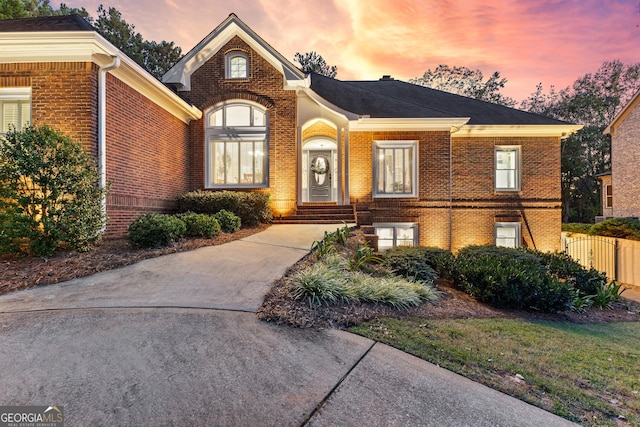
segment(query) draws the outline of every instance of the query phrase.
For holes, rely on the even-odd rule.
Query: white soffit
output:
[[[119,56],[122,66],[109,72],[187,124],[192,119],[199,119],[202,115],[201,111],[195,107],[187,103],[99,34],[92,31],[71,31],[67,32],[26,32],[0,33],[0,63],[74,62],[93,62],[102,67],[111,62],[113,57]]]
[[[451,136],[456,137],[559,137],[564,138],[581,129],[583,125],[566,124],[568,125],[465,125],[456,131]]]
[[[349,131],[451,131],[462,126],[470,120],[470,118],[377,118],[361,117],[356,120],[350,120],[349,125]]]

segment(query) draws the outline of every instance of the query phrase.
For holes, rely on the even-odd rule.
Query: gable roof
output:
[[[0,20],[0,32],[22,32],[67,31],[96,31],[94,27],[78,14],[59,16],[49,16],[26,18],[6,20]]]
[[[233,13],[192,49],[162,77],[162,81],[168,84],[176,85],[180,91],[190,91],[190,75],[206,62],[235,36],[239,37],[273,66],[281,72],[287,81],[299,81],[304,79],[304,73],[295,66],[259,36]]]
[[[442,91],[387,78],[376,81],[342,81],[311,73],[311,89],[329,102],[345,110],[359,115],[374,118],[443,118],[464,117],[469,118],[468,125],[569,125],[566,122],[511,108]]]
[[[626,118],[640,102],[640,89],[633,97],[622,109],[614,118],[612,122],[606,128],[603,133],[606,135],[615,135],[617,128],[618,124]]]
[[[79,15],[53,16],[7,20],[0,20],[0,64],[52,62],[92,62],[101,67],[110,63],[116,58],[120,58],[120,66],[108,72],[113,75],[186,123],[193,119],[198,119],[203,114],[200,110],[186,102],[97,32],[98,31]]]

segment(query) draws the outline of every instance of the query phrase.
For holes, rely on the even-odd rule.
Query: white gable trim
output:
[[[163,82],[177,85],[180,91],[191,91],[190,80],[192,74],[225,46],[233,37],[237,36],[241,39],[282,74],[285,79],[285,88],[299,86],[299,81],[304,79],[304,74],[255,33],[235,15],[231,14],[226,20],[199,43],[162,77]]]
[[[16,32],[0,33],[0,63],[32,63],[55,62],[92,62],[100,66],[104,66],[112,61],[115,56],[121,60],[121,66],[109,72],[137,91],[187,124],[191,119],[199,119],[202,115],[201,111],[183,100],[131,59],[95,31],[71,31],[69,32]]]

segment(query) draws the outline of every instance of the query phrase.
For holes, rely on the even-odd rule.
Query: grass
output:
[[[588,426],[617,425],[640,425],[640,323],[580,324],[514,319],[462,319],[428,320],[414,319],[383,319],[353,327],[350,331],[387,344],[571,420]],[[518,373],[524,380],[516,379]]]

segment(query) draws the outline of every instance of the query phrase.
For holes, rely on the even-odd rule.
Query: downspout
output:
[[[98,75],[98,158],[99,176],[100,174],[99,187],[102,191],[107,187],[106,177],[106,73],[120,66],[120,58],[113,56],[112,62],[100,68]],[[106,218],[106,193],[104,193],[101,202],[102,213]],[[104,232],[106,227],[106,223],[100,231]]]

